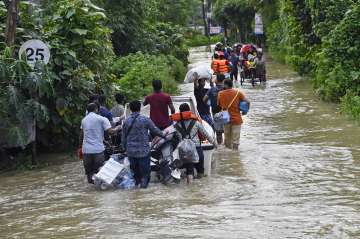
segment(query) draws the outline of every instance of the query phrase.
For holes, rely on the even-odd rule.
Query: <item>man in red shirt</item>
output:
[[[172,102],[171,98],[169,95],[162,92],[162,82],[159,80],[153,80],[152,84],[154,90],[153,94],[149,95],[145,97],[144,106],[149,104],[150,106],[150,117],[151,119],[158,128],[162,130],[170,126],[169,112],[168,110],[170,107],[171,113],[171,114],[175,114],[175,109]]]

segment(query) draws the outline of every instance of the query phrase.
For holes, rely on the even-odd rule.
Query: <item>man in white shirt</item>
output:
[[[105,147],[103,143],[104,139],[104,133],[115,134],[121,127],[112,128],[110,123],[108,119],[102,116],[98,115],[99,108],[96,103],[90,103],[87,107],[88,114],[82,119],[81,126],[80,143],[82,146],[83,158],[83,162],[85,170],[87,177],[88,183],[94,183],[92,177],[94,173],[95,175],[103,164],[105,159],[104,156]]]

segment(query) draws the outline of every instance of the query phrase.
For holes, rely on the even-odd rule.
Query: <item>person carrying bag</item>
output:
[[[230,149],[238,150],[240,140],[240,136],[241,126],[243,122],[242,116],[239,107],[240,102],[243,101],[247,102],[250,107],[250,103],[243,92],[237,89],[233,89],[233,82],[230,80],[224,80],[224,91],[219,92],[218,99],[218,106],[222,108],[221,116],[224,126],[224,132],[225,138],[224,142],[226,147]]]
[[[232,105],[237,98],[239,94],[239,92],[238,90],[235,96],[227,107],[228,108],[224,109],[220,112],[216,114],[215,113],[214,120],[221,124],[223,128],[223,125],[230,123],[230,115],[229,110]]]
[[[190,112],[190,106],[186,103],[182,103],[179,108],[181,120],[177,122],[174,126],[176,130],[177,137],[182,140],[178,146],[179,158],[183,163],[183,168],[186,168],[187,181],[189,184],[192,182],[194,174],[194,167],[196,168],[197,176],[200,177],[204,174],[204,155],[199,136],[199,133],[205,137],[210,143],[215,144],[214,138],[207,132],[202,124],[198,121],[190,117],[183,117]]]

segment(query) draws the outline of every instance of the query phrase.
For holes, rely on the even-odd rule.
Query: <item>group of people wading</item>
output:
[[[109,143],[109,136],[113,135],[115,142],[121,142],[122,149],[128,157],[137,187],[145,188],[149,185],[151,171],[150,160],[150,148],[149,139],[156,137],[166,138],[168,128],[173,123],[180,139],[184,140],[185,135],[189,135],[196,148],[197,162],[188,162],[183,165],[188,183],[192,183],[195,169],[197,177],[201,178],[204,174],[204,154],[200,142],[207,140],[216,146],[224,143],[225,147],[234,150],[238,150],[240,139],[240,132],[243,121],[239,106],[241,101],[249,102],[242,91],[233,88],[233,78],[228,78],[226,69],[218,66],[214,68],[217,63],[215,58],[212,64],[216,77],[215,81],[210,81],[211,89],[205,89],[206,79],[197,77],[194,81],[194,94],[200,119],[195,115],[187,103],[181,104],[177,114],[170,96],[162,91],[162,83],[159,79],[152,81],[153,93],[145,97],[144,102],[134,101],[129,103],[131,114],[125,119],[125,97],[119,93],[115,97],[117,103],[110,111],[106,106],[106,98],[103,94],[90,97],[86,115],[81,122],[80,142],[84,168],[87,176],[88,183],[94,183],[93,175],[97,173],[107,158],[105,152],[106,147]],[[202,123],[204,120],[216,131],[216,141],[205,129]],[[142,105],[150,105],[150,118],[139,113]],[[227,111],[230,119],[225,125],[218,116],[221,111]],[[234,70],[231,75],[238,75]],[[222,53],[219,60],[223,60]]]
[[[229,79],[225,79],[225,74],[217,74],[216,77],[215,82],[211,84],[211,88],[206,90],[205,85],[206,79],[194,79],[194,93],[197,103],[197,108],[201,118],[211,125],[214,129],[216,133],[217,143],[220,146],[223,142],[223,133],[224,135],[224,144],[226,148],[238,150],[240,139],[240,132],[243,121],[241,111],[240,113],[239,105],[241,101],[246,101],[250,106],[250,102],[242,91],[233,88],[233,80]],[[221,123],[221,120],[217,114],[224,110],[227,110],[230,116],[230,122],[226,124]]]
[[[104,96],[94,96],[90,98],[90,102],[87,106],[87,112],[81,123],[80,143],[84,166],[87,177],[88,183],[94,184],[93,175],[97,173],[106,160],[105,154],[105,150],[107,142],[107,135],[117,135],[121,131],[121,145],[129,160],[131,169],[134,175],[136,186],[143,188],[147,187],[150,180],[151,167],[150,164],[150,149],[149,138],[154,137],[158,137],[165,138],[167,134],[166,128],[174,123],[185,127],[195,145],[198,157],[198,163],[187,162],[182,166],[186,170],[187,182],[191,183],[193,180],[195,168],[197,177],[201,178],[204,173],[204,155],[202,150],[200,137],[204,137],[211,143],[216,144],[215,139],[206,131],[199,118],[194,115],[191,111],[190,106],[186,103],[181,104],[179,108],[179,113],[175,113],[175,109],[170,96],[162,91],[162,83],[159,79],[152,82],[154,92],[145,98],[143,105],[150,105],[150,119],[140,113],[142,103],[139,101],[133,101],[129,103],[131,113],[125,120],[124,113],[124,98],[119,93],[116,97],[118,103],[110,110],[106,109]],[[180,127],[178,135],[181,140],[183,135]],[[117,113],[115,118],[113,113]],[[171,113],[169,116],[169,109]]]
[[[215,74],[224,74],[228,78],[237,82],[239,77],[239,73],[240,73],[240,77],[245,78],[244,71],[252,67],[260,68],[257,71],[259,76],[265,74],[264,63],[262,57],[263,55],[262,48],[258,48],[254,45],[250,44],[244,44],[238,43],[234,44],[232,48],[230,47],[225,47],[220,42],[216,44],[212,62],[211,64],[211,68]],[[240,68],[241,72],[239,72]]]

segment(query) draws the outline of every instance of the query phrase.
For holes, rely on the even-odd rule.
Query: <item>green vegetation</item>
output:
[[[184,36],[189,22],[193,16],[195,9],[199,9],[201,1],[183,0],[176,1],[162,0],[136,0],[132,1],[114,0],[42,0],[36,5],[27,0],[16,1],[18,8],[15,41],[7,47],[7,36],[4,32],[7,26],[8,8],[11,2],[4,0],[0,2],[0,109],[1,122],[0,127],[0,148],[18,146],[25,148],[31,140],[29,128],[36,126],[36,139],[40,148],[53,151],[76,147],[80,123],[89,95],[96,93],[103,93],[109,96],[110,102],[115,91],[123,91],[129,100],[138,99],[151,92],[151,80],[156,79],[162,80],[166,91],[176,94],[178,82],[182,81],[186,72],[188,46]],[[17,53],[21,44],[30,39],[39,39],[50,45],[51,57],[48,66],[37,63],[34,70],[23,61],[17,59]]]
[[[37,129],[37,141],[47,148],[61,148],[73,145],[76,140],[79,123],[84,112],[84,106],[90,93],[98,91],[112,93],[111,82],[114,80],[108,71],[114,55],[112,50],[110,38],[110,29],[105,26],[106,18],[104,11],[86,0],[66,1],[53,1],[45,10],[53,13],[53,15],[42,17],[35,13],[31,16],[27,15],[28,11],[21,6],[20,8],[22,19],[25,19],[17,30],[16,42],[20,44],[30,38],[40,38],[51,47],[51,59],[47,67],[39,64],[32,70],[23,62],[12,58],[11,48],[7,48],[1,53],[2,57],[0,64],[2,73],[0,81],[3,89],[0,99],[3,111],[1,113],[2,123],[0,127],[4,134],[1,140],[10,145],[18,145],[25,148],[30,132],[23,124],[27,125],[35,120]],[[18,49],[17,43],[13,48]],[[30,7],[29,3],[23,7]],[[12,115],[8,112],[17,112]]]
[[[164,91],[173,94],[177,93],[177,83],[183,80],[186,72],[186,69],[180,60],[171,55],[160,55],[156,56],[142,53],[135,53],[118,59],[113,65],[113,74],[115,74],[119,80],[116,83],[120,90],[126,95],[128,99],[139,99],[148,94],[152,91],[152,81],[155,79],[160,79],[164,84]]]
[[[244,42],[248,42],[252,36],[253,29],[252,25],[254,17],[255,12],[254,3],[249,0],[216,0],[214,6],[214,15],[219,24],[224,27],[225,31],[225,36],[229,39],[228,29],[230,29],[232,33],[232,38],[237,41]]]
[[[360,48],[359,15],[360,2],[352,0],[232,0],[213,0],[214,6],[214,14],[216,21],[225,28],[225,34],[228,38],[244,42],[251,42],[253,37],[252,33],[254,21],[254,12],[260,12],[263,17],[268,50],[275,59],[290,65],[301,75],[307,75],[313,79],[314,87],[316,91],[322,99],[330,101],[341,102],[343,111],[349,113],[354,119],[359,119],[360,77],[359,62]]]
[[[202,34],[195,32],[190,32],[192,33],[187,33],[186,41],[186,45],[190,47],[206,46],[209,45],[214,44],[223,40],[223,36],[221,34],[217,35],[211,36],[209,38]]]
[[[359,15],[360,3],[352,0],[328,0],[324,1],[308,0],[298,0],[294,1],[286,0],[273,0],[271,1],[262,1],[259,3],[267,28],[267,42],[271,52],[277,59],[291,65],[297,71],[301,74],[309,75],[313,80],[315,89],[319,96],[325,100],[341,102],[343,111],[348,113],[355,119],[360,119],[360,106],[359,102],[360,92],[360,80],[359,62],[360,48]]]

